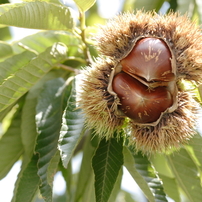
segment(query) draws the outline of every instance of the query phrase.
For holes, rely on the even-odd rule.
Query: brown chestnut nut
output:
[[[172,58],[170,50],[167,45],[164,41],[158,38],[154,38],[148,37],[149,38],[145,38],[138,40],[131,52],[121,61],[122,69],[125,72],[131,75],[132,76],[137,76],[142,78],[147,81],[169,81],[173,79],[174,78],[174,74],[172,72],[171,58]]]
[[[119,98],[121,103],[120,108],[123,113],[128,117],[132,119],[137,123],[151,123],[157,121],[160,117],[162,112],[167,111],[165,110],[171,106],[172,106],[173,102],[172,96],[170,92],[165,88],[167,87],[158,87],[152,90],[149,90],[148,87],[129,75],[123,72],[121,72],[116,75],[113,80],[112,84],[112,88]]]

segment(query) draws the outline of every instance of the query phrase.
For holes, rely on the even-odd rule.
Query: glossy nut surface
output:
[[[131,75],[132,76],[137,76],[142,78],[147,81],[168,81],[173,79],[174,75],[172,72],[171,59],[171,53],[166,43],[162,40],[161,39],[148,37],[148,38],[139,39],[130,53],[130,54],[121,61],[122,69],[125,72]]]
[[[125,115],[133,120],[138,123],[150,123],[154,122],[158,120],[162,112],[163,112],[173,104],[173,101],[172,96],[169,91],[167,91],[166,87],[158,87],[152,90],[149,90],[147,86],[144,85],[140,82],[129,75],[123,72],[121,72],[116,75],[113,80],[112,87],[114,91],[118,96],[120,100],[121,103],[120,108]]]

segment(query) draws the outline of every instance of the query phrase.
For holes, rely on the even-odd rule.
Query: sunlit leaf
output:
[[[83,12],[87,11],[88,10],[93,6],[96,1],[97,0],[74,0],[74,1],[77,5],[79,9]]]
[[[30,61],[30,63],[24,66],[18,71],[13,75],[12,75],[0,85],[0,111],[4,110],[5,109],[14,103],[23,95],[42,78],[48,72],[57,64],[63,61],[66,57],[66,51],[67,51],[66,47],[62,44],[54,44],[53,47],[48,48],[42,53],[37,56],[37,57]]]
[[[34,1],[36,2],[29,2],[18,4],[11,4],[1,5],[0,8],[0,24],[4,24],[4,25],[20,27],[36,29],[57,30],[69,30],[73,28],[74,28],[75,24],[70,9],[66,7],[63,7],[59,5],[46,2]]]
[[[0,42],[0,59],[3,58],[10,56],[14,53],[13,52],[12,48],[10,44],[4,42]]]
[[[143,156],[139,153],[135,154],[132,150],[130,151],[126,148],[124,148],[124,164],[131,175],[142,190],[150,202],[161,201],[167,201],[165,194],[163,189],[162,182],[157,175],[156,175],[154,170],[151,165],[146,156]]]
[[[32,53],[34,52],[25,51],[17,55],[10,57],[4,61],[0,63],[0,84],[1,84],[7,79],[13,75],[18,71],[24,66],[28,64],[33,57],[36,57],[36,54]]]
[[[64,43],[68,48],[68,56],[75,56],[79,53],[77,53],[80,42],[81,43],[78,38],[74,35],[69,33],[70,32],[58,31],[42,31],[37,33],[26,37],[14,43],[13,43],[12,47],[15,52],[20,52],[24,51],[23,46],[26,47],[30,48],[30,49],[35,51],[39,53],[43,52],[43,51],[49,47],[53,46],[54,43],[59,42]]]
[[[93,158],[92,163],[93,168],[95,176],[95,184],[96,202],[107,202],[112,192],[113,188],[118,176],[120,169],[123,164],[123,140],[121,137],[117,143],[117,138],[111,138],[108,140],[103,139],[100,143]]]
[[[22,154],[24,150],[21,139],[21,130],[20,126],[21,120],[21,113],[22,107],[20,106],[14,115],[10,126],[6,132],[0,140],[0,179],[1,179],[6,176],[6,175],[10,170],[13,165],[19,158]]]
[[[82,136],[81,133],[83,129],[84,123],[84,119],[80,109],[75,109],[77,108],[76,103],[76,94],[75,85],[73,85],[73,87],[70,91],[71,93],[69,98],[67,102],[67,106],[64,112],[63,116],[62,127],[60,133],[59,145],[59,149],[61,154],[61,157],[64,167],[67,167],[68,163],[74,152]]]
[[[202,188],[201,186],[200,177],[197,168],[195,164],[188,154],[185,149],[181,149],[180,152],[178,152],[172,155],[167,156],[168,162],[171,168],[177,182],[188,198],[190,202],[200,202],[202,197],[202,191],[201,193]]]
[[[43,91],[41,91],[36,109],[36,120],[37,130],[39,134],[37,141],[36,152],[39,153],[38,169],[38,175],[40,176],[41,182],[40,190],[44,200],[48,202],[52,200],[52,183],[50,183],[50,176],[48,176],[48,169],[50,165],[51,160],[55,155],[57,151],[58,140],[61,123],[63,107],[63,99],[64,91],[66,87],[65,81],[60,78],[48,81],[45,85]]]

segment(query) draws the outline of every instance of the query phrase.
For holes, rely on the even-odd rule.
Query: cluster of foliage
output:
[[[136,152],[128,146],[123,138],[104,140],[94,136],[93,130],[84,126],[84,119],[80,109],[76,106],[76,98],[79,81],[78,77],[81,67],[89,65],[91,58],[96,57],[97,53],[90,38],[89,34],[93,29],[89,25],[104,21],[97,13],[97,0],[74,0],[78,8],[80,14],[78,18],[73,14],[72,9],[57,0],[43,0],[39,1],[24,1],[23,3],[5,4],[0,5],[0,19],[1,29],[5,30],[8,26],[12,26],[44,30],[24,38],[11,44],[6,42],[7,38],[5,34],[1,35],[0,48],[0,120],[3,126],[3,130],[0,141],[0,180],[8,174],[14,163],[20,159],[22,163],[21,169],[16,182],[12,202],[22,202],[41,201],[50,202],[54,200],[52,192],[54,176],[60,170],[66,183],[66,192],[63,200],[70,202],[95,202],[112,202],[125,201],[130,202],[139,201],[120,188],[124,165],[150,202],[159,201],[167,201],[168,196],[176,202],[180,202],[183,195],[184,200],[199,202],[202,198],[202,137],[197,133],[188,145],[169,155],[157,155],[148,157]],[[198,23],[202,23],[202,11],[201,4],[191,0],[185,2],[174,0],[167,1],[161,0],[155,0],[150,3],[146,0],[126,0],[123,5],[123,11],[134,9],[161,10],[165,2],[169,5],[168,10],[179,11],[183,13],[187,11],[191,18]],[[78,173],[73,173],[71,163],[74,156],[82,152],[82,162]],[[199,86],[198,100],[202,94]],[[39,192],[42,199],[36,198]],[[89,15],[86,21],[86,11]]]

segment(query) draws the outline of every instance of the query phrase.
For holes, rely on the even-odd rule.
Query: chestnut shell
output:
[[[134,77],[138,76],[144,79],[149,82],[152,81],[168,81],[173,80],[174,76],[172,72],[171,59],[171,52],[165,42],[160,39],[151,37],[147,37],[149,38],[144,38],[139,40],[135,45],[132,50],[126,57],[121,60],[122,70],[127,73]]]
[[[166,89],[166,87],[161,86],[156,88],[152,90],[149,90],[148,87],[143,84],[129,75],[123,72],[119,73],[114,77],[112,85],[113,89],[117,94],[120,100],[121,104],[119,107],[123,112],[126,116],[134,120],[135,122],[140,123],[150,123],[155,122],[166,109],[172,106],[173,101],[171,93]]]
[[[133,47],[120,61],[111,72],[109,85],[108,88],[108,92],[115,97],[114,98],[119,100],[120,105],[117,110],[117,116],[130,118],[134,123],[142,125],[156,126],[159,122],[164,114],[172,112],[177,109],[177,95],[178,91],[176,81],[176,68],[174,55],[164,39],[160,38],[142,36],[135,41],[132,47]]]

